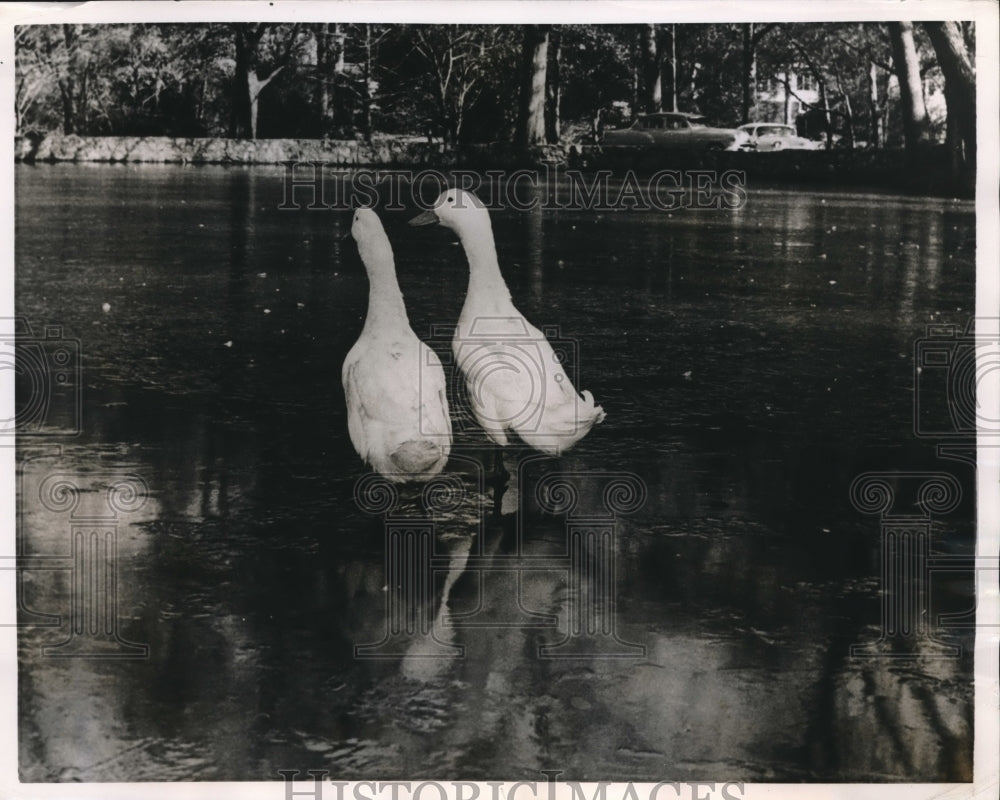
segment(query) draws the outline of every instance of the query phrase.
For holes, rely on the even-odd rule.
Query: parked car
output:
[[[737,129],[746,133],[750,139],[741,148],[761,152],[791,149],[800,149],[815,150],[824,148],[823,142],[808,139],[797,135],[794,127],[789,125],[770,123],[751,123],[742,125]]]
[[[705,117],[695,114],[676,112],[655,112],[657,113],[640,114],[630,127],[605,132],[601,141],[603,146],[635,146],[656,149],[722,150],[738,150],[748,139],[748,135],[740,130],[711,127]]]

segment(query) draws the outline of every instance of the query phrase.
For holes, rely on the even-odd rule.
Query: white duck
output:
[[[473,413],[489,438],[499,446],[508,445],[507,431],[514,431],[526,444],[544,453],[555,456],[570,448],[606,417],[602,408],[595,405],[591,392],[577,393],[547,338],[516,309],[500,272],[488,210],[473,193],[451,188],[440,195],[432,209],[411,220],[410,225],[440,224],[456,232],[468,258],[470,273],[467,295],[451,345],[458,365],[465,377]]]
[[[367,316],[363,330],[345,360],[342,372],[351,441],[361,458],[393,483],[428,479],[442,470],[449,456],[451,445],[451,428],[444,373],[439,358],[411,329],[396,274],[392,249],[377,215],[371,209],[363,208],[355,212],[351,231],[368,275],[370,287]]]

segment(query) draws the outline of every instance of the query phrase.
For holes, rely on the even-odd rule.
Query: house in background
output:
[[[793,125],[798,117],[812,106],[819,103],[820,98],[817,84],[814,77],[805,69],[790,68],[758,80],[756,104],[751,113],[752,121],[779,123]]]
[[[815,78],[807,68],[800,66],[757,79],[756,105],[751,109],[751,120],[759,122],[770,122],[795,125],[799,135],[816,138],[825,132],[819,87]],[[923,97],[932,139],[944,141],[947,111],[943,87],[944,81],[938,68],[926,70],[923,76]],[[879,127],[882,134],[875,146],[898,146],[902,141],[896,141],[902,134],[897,120],[890,125],[889,116],[898,115],[900,95],[897,77],[890,73],[885,96],[880,104],[881,123]],[[868,145],[870,130],[858,130],[855,124],[856,146]],[[828,95],[832,109],[837,109],[837,96],[833,93]],[[842,123],[835,112],[831,121],[836,131]],[[841,130],[834,138],[847,134]],[[895,131],[887,136],[886,131]]]

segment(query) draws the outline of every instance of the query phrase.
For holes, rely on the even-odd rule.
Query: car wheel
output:
[[[773,150],[780,150],[784,147],[783,143],[779,140],[780,141],[775,141],[772,147]]]

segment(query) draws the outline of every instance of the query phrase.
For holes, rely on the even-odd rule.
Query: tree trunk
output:
[[[247,75],[248,91],[249,113],[249,121],[250,139],[257,139],[259,98],[260,93],[266,84],[266,81],[260,81],[255,71],[251,69]]]
[[[640,95],[639,91],[640,77],[640,43],[638,36],[631,39],[630,52],[631,80],[630,87],[631,91],[630,106],[630,111],[633,118],[640,109],[639,100]]]
[[[342,31],[342,23],[333,23],[332,59],[332,75],[327,74],[330,79],[330,105],[328,121],[328,130],[332,130],[334,124],[343,113],[343,108],[338,106],[338,102],[343,102],[339,96],[338,87],[343,86],[341,79],[345,71],[346,34]]]
[[[848,93],[844,91],[843,95],[844,115],[844,121],[846,137],[848,141],[848,147],[852,149],[855,147],[856,141],[854,129],[854,121],[853,108],[850,101],[850,97]]]
[[[252,138],[253,130],[251,100],[250,74],[252,70],[251,58],[247,41],[241,25],[237,25],[235,36],[235,65],[231,103],[230,138]]]
[[[373,129],[372,109],[373,101],[371,94],[372,66],[372,37],[371,24],[367,22],[364,26],[364,47],[365,55],[363,69],[363,77],[362,118],[361,131],[366,141],[371,141]]]
[[[956,155],[962,158],[970,176],[974,181],[976,157],[976,80],[973,66],[966,48],[961,29],[957,22],[923,22],[924,27],[927,32],[935,51],[939,65],[945,78],[945,93],[951,146]]]
[[[644,92],[643,106],[647,112],[656,112],[662,110],[662,86],[661,71],[662,67],[657,38],[657,27],[654,23],[643,26],[642,37]]]
[[[459,142],[464,122],[464,105],[461,103],[456,103],[455,110],[452,119],[451,138],[452,142],[457,143]]]
[[[946,146],[948,150],[949,171],[953,178],[958,180],[962,173],[964,158],[962,143],[962,138],[958,123],[955,115],[948,115],[946,122]]]
[[[677,94],[677,64],[676,41],[676,24],[670,24],[670,57],[669,61],[670,69],[670,111],[678,111]]]
[[[869,89],[869,137],[874,147],[879,148],[882,144],[881,109],[878,88],[878,68],[875,62],[870,62],[868,77]]]
[[[818,84],[825,131],[827,149],[832,149],[833,145],[833,133],[831,111],[829,104],[829,98],[825,80],[819,80]]]
[[[208,78],[207,71],[202,73],[200,85],[192,87],[194,107],[193,109],[194,119],[197,129],[201,130],[205,127],[203,121],[206,98],[208,95]]]
[[[756,101],[756,56],[753,36],[754,32],[754,23],[744,23],[742,27],[743,41],[743,65],[741,77],[742,95],[741,120],[743,124],[750,122],[751,112],[755,113]],[[787,105],[786,101],[786,125],[787,123]]]
[[[74,108],[74,95],[72,78],[68,77],[59,80],[59,87],[62,110],[63,121],[62,125],[63,133],[67,135],[77,133],[76,126],[76,114]]]
[[[62,29],[66,54],[65,66],[59,70],[58,86],[61,100],[63,123],[63,133],[68,135],[83,132],[78,129],[78,119],[75,52],[78,33],[76,27],[70,24],[63,24]]]
[[[288,64],[296,41],[297,25],[292,26],[283,54],[277,58],[274,68],[264,78],[259,75],[257,48],[270,23],[234,23],[236,52],[230,130],[230,135],[236,138],[257,138],[258,103],[261,92]]]
[[[85,64],[80,64],[78,58],[78,71],[80,78],[77,84],[79,88],[74,105],[77,117],[77,129],[79,133],[84,134],[88,133],[88,105],[87,101],[88,81],[88,72]]]
[[[905,146],[908,151],[912,151],[928,138],[929,126],[923,95],[919,64],[914,43],[912,22],[902,21],[888,23],[894,68],[899,84],[904,130]]]
[[[336,58],[334,66],[334,70],[335,74],[342,74],[345,70],[345,45],[346,35],[342,30],[342,23],[334,23],[334,34],[336,42]]]
[[[549,38],[546,83],[545,117],[546,137],[547,142],[551,144],[558,144],[560,137],[560,84],[561,30],[557,27],[552,29]]]
[[[331,36],[333,27],[331,23],[320,23],[314,26],[314,34],[316,42],[316,84],[314,100],[319,123],[318,131],[320,138],[327,138],[331,119],[332,100],[330,63],[333,50]]]
[[[521,86],[519,138],[522,149],[545,143],[546,139],[545,113],[546,81],[548,58],[549,26],[524,25],[523,30],[522,61],[522,82]]]

